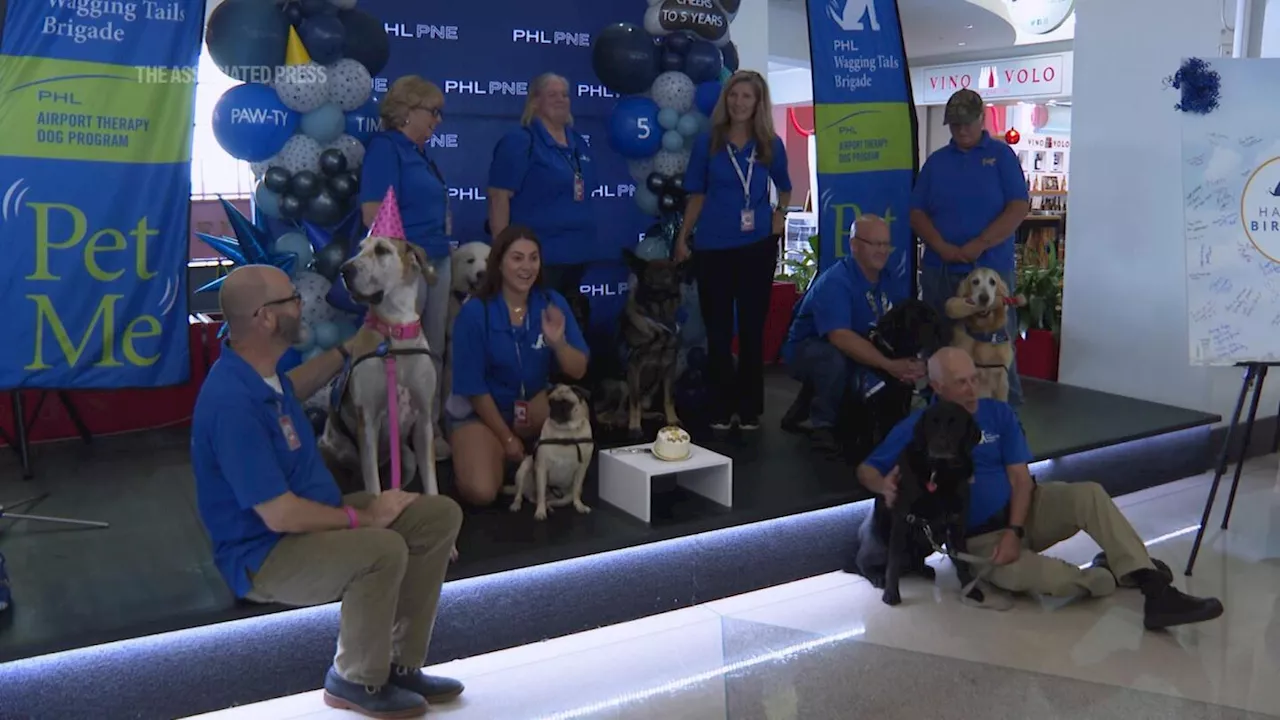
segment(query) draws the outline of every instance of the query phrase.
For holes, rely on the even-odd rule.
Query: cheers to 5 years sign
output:
[[[189,375],[186,273],[194,83],[203,16],[199,3],[108,0],[10,0],[0,46],[0,223],[0,300],[6,333],[0,348],[0,387],[99,388],[159,386],[184,382]]]

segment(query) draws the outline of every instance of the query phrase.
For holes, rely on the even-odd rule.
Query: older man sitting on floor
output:
[[[974,452],[975,474],[971,486],[968,549],[972,555],[991,557],[994,563],[985,579],[1004,590],[1062,597],[1076,595],[1099,597],[1109,595],[1119,586],[1138,587],[1145,597],[1144,626],[1150,630],[1215,619],[1224,611],[1219,599],[1188,596],[1172,585],[1172,573],[1166,564],[1151,559],[1138,535],[1101,486],[1095,483],[1035,483],[1028,468],[1031,456],[1019,422],[1009,404],[991,399],[977,399],[977,371],[969,356],[957,348],[944,348],[932,355],[928,365],[930,383],[937,397],[962,405],[973,414],[982,431],[982,440]],[[921,411],[917,411],[897,426],[857,471],[858,478],[870,491],[882,495],[891,506],[896,496],[898,473],[895,462],[910,440]],[[1103,550],[1086,569],[1040,553],[1084,530]]]

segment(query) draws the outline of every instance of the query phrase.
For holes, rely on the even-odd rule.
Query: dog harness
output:
[[[556,438],[540,439],[535,442],[533,452],[536,455],[539,448],[544,445],[574,446],[577,453],[577,459],[580,464],[583,460],[582,446],[588,444],[594,443],[594,439],[589,436],[584,438]]]
[[[967,553],[953,551],[949,546],[945,547],[935,539],[932,527],[927,521],[913,514],[907,514],[905,518],[906,522],[923,532],[926,539],[935,552],[946,556],[954,562],[963,562],[981,567],[980,572],[976,574],[972,580],[962,588],[961,595],[966,597],[990,571],[993,566],[991,558],[977,556]],[[936,474],[934,470],[926,484],[926,492],[933,493],[937,491]]]
[[[337,429],[358,448],[360,443],[355,435],[342,419],[340,409],[352,371],[360,363],[373,358],[380,358],[384,360],[388,398],[387,407],[389,417],[390,457],[393,489],[400,489],[402,482],[398,385],[396,371],[396,357],[402,355],[426,355],[437,361],[439,357],[426,348],[408,348],[392,349],[389,342],[384,341],[372,353],[353,360],[347,358],[338,380],[333,387],[330,398],[330,418],[335,421]],[[421,323],[393,325],[377,317],[372,313],[367,313],[364,325],[390,338],[400,340],[418,338],[422,333]]]

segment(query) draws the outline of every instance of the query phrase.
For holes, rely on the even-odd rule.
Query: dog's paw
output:
[[[884,573],[870,572],[872,573],[864,575],[873,587],[880,589],[884,589],[886,584],[886,579]]]
[[[517,500],[511,503],[509,507],[509,512],[517,512],[521,509],[522,505],[522,499],[517,495]]]
[[[934,568],[926,564],[921,564],[916,570],[921,577],[927,580],[932,581],[936,579],[936,572]]]
[[[549,508],[545,506],[539,506],[536,510],[534,515],[535,519],[541,521],[546,519],[549,511]]]
[[[985,602],[985,595],[981,589],[975,585],[967,594],[967,598],[977,603],[981,604]]]
[[[580,501],[576,501],[573,503],[576,511],[581,514],[589,514],[592,509]]]
[[[889,606],[898,606],[902,601],[899,589],[885,589],[882,595],[882,601]]]

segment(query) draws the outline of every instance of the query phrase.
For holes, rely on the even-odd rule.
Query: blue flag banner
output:
[[[592,42],[599,31],[614,22],[642,23],[647,5],[640,0],[564,0],[552,3],[508,2],[497,5],[471,2],[421,4],[392,0],[360,0],[359,8],[383,21],[390,41],[390,59],[374,81],[374,95],[380,100],[397,77],[414,73],[437,84],[446,95],[445,117],[427,147],[450,187],[456,242],[489,241],[483,230],[486,217],[488,174],[493,149],[503,134],[518,128],[533,78],[545,72],[559,73],[569,81],[574,128],[586,136],[594,151],[598,184],[591,192],[598,221],[601,258],[618,258],[595,263],[583,280],[582,291],[592,302],[592,324],[604,329],[614,322],[625,298],[627,274],[621,260],[621,249],[634,248],[645,230],[656,221],[635,205],[636,180],[630,176],[626,160],[609,147],[606,130],[610,114],[619,97],[607,90],[592,70]]]
[[[190,157],[195,81],[204,12],[201,2],[86,2],[82,0],[9,0],[0,47],[0,255],[0,305],[5,316],[6,338],[0,346],[0,388],[111,388],[164,386],[185,382],[189,376],[186,269],[189,228]]]
[[[824,268],[849,253],[850,225],[863,213],[881,216],[889,224],[894,249],[884,273],[885,290],[895,302],[915,295],[916,242],[909,226],[909,201],[918,163],[917,126],[896,0],[808,0],[808,9],[815,117],[820,252],[819,268]]]

